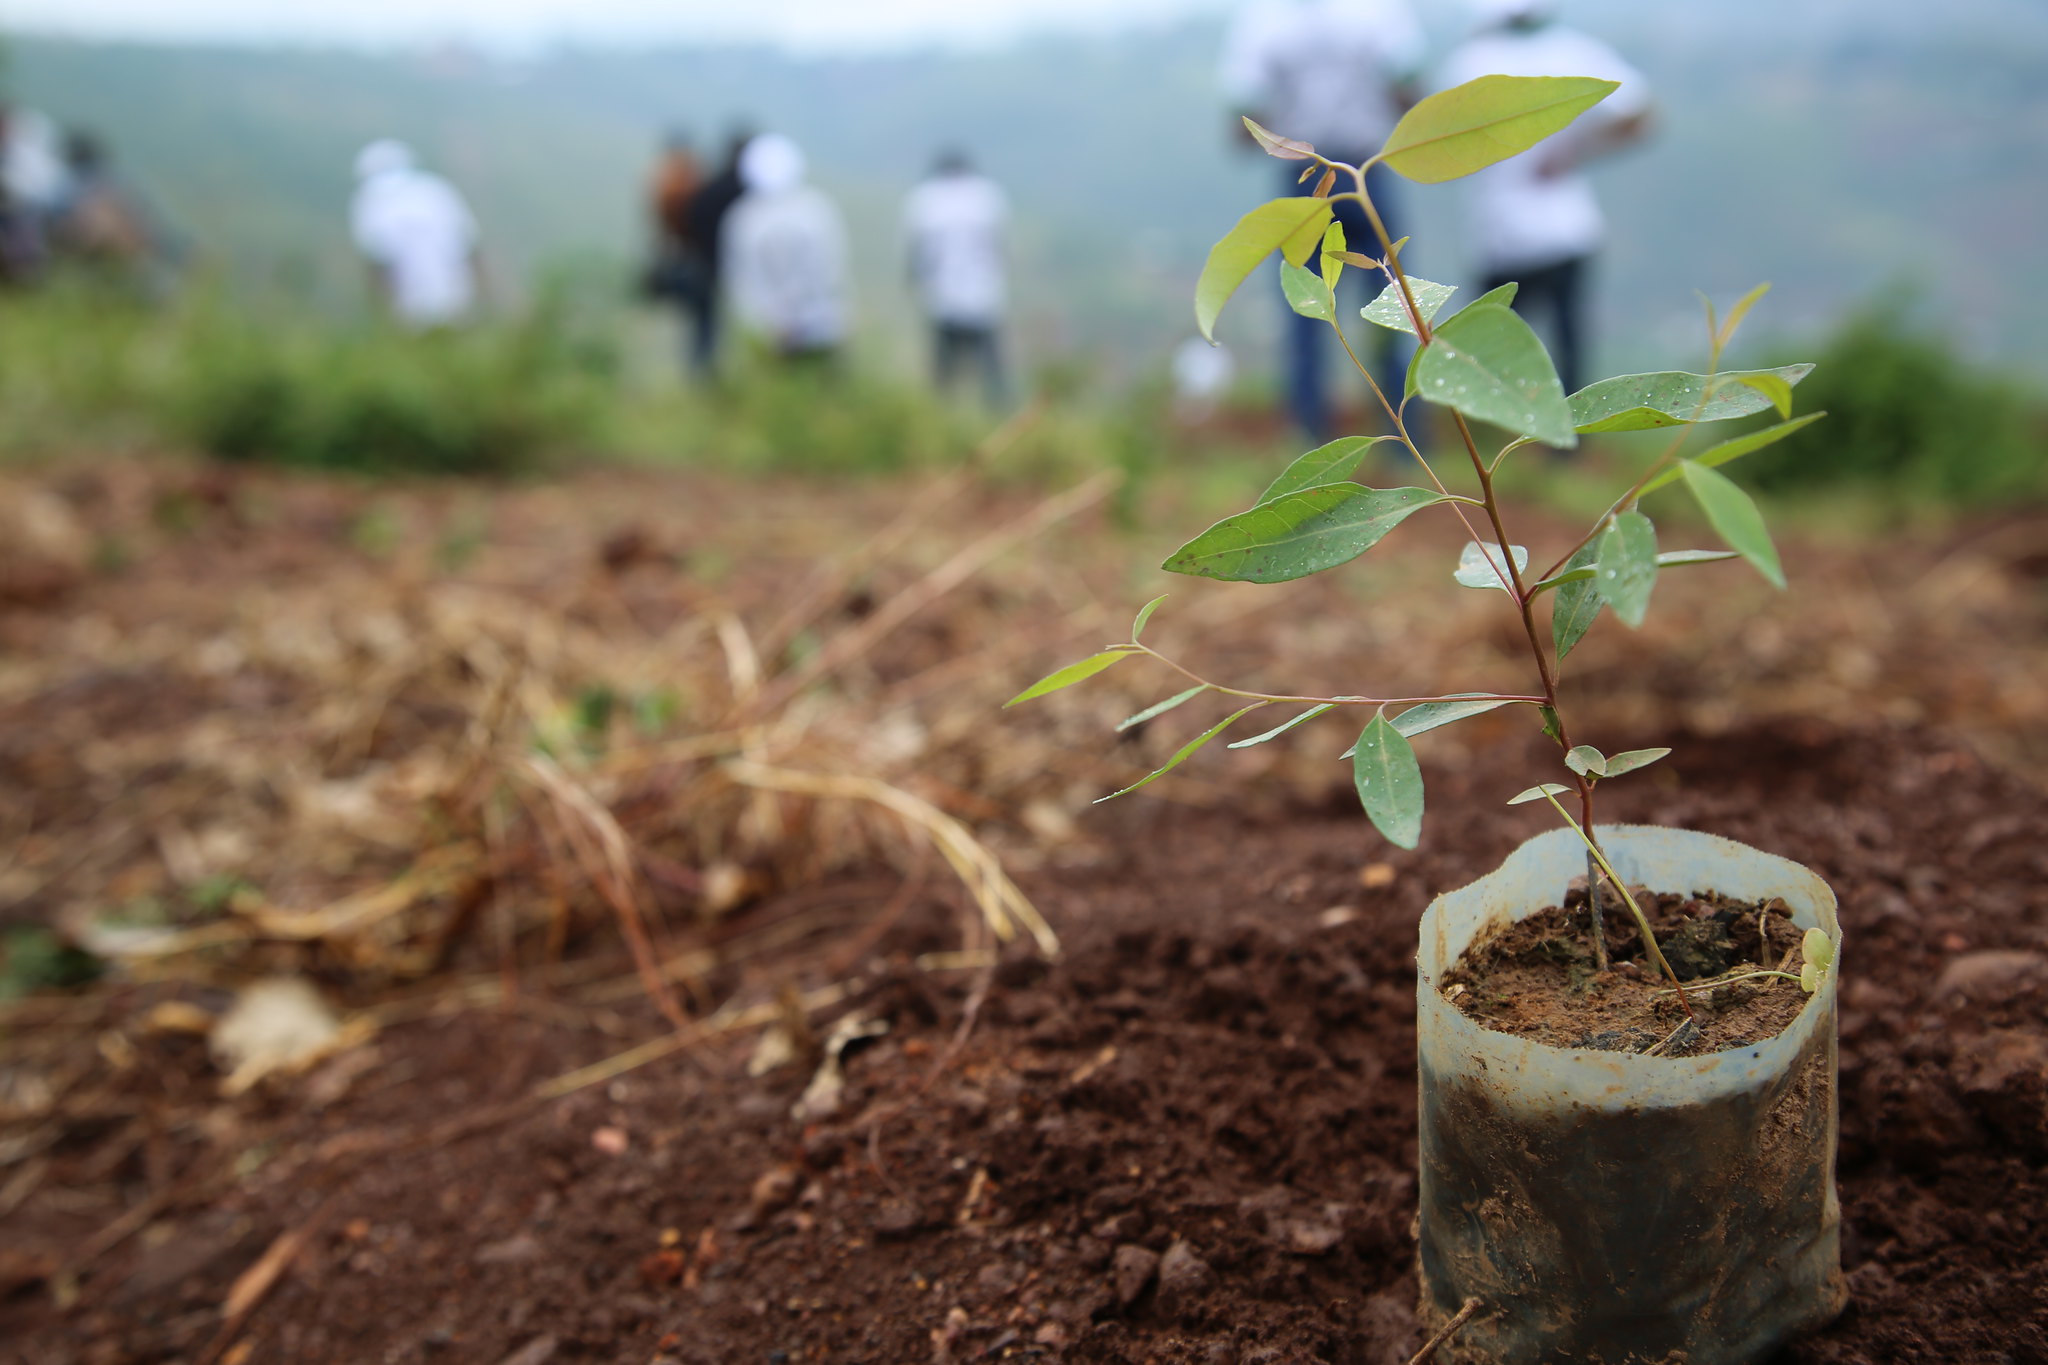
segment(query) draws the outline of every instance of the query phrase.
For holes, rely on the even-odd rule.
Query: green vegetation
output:
[[[1870,308],[1851,317],[1822,349],[1820,370],[1803,391],[1813,406],[1831,414],[1820,428],[1795,434],[1753,465],[1753,479],[1762,490],[1790,493],[1845,486],[1862,488],[1900,504],[1984,505],[2015,496],[2048,494],[2048,423],[2038,402],[2011,382],[1965,365],[1942,339],[1913,327],[1899,308]]]
[[[706,390],[686,387],[671,369],[666,325],[633,314],[608,276],[558,276],[526,314],[460,332],[419,336],[322,311],[309,301],[215,285],[153,306],[85,277],[62,276],[45,289],[9,296],[0,310],[0,461],[60,458],[91,451],[193,451],[224,460],[368,475],[502,475],[559,468],[568,458],[687,464],[741,473],[867,476],[957,466],[1005,417],[937,401],[917,382],[887,377],[852,362],[834,369],[790,368],[763,354],[736,354],[727,380]],[[1206,437],[1175,430],[1158,390],[1106,391],[1069,383],[1037,402],[987,471],[995,479],[1053,483],[1114,466],[1128,475],[1118,506],[1127,515],[1153,474],[1267,453],[1258,438]]]
[[[517,325],[457,335],[408,336],[369,324],[341,325],[300,309],[203,291],[158,309],[95,287],[91,281],[65,278],[44,292],[12,298],[0,317],[0,455],[17,458],[94,448],[189,447],[224,459],[375,473],[511,472],[595,430],[612,379],[605,353],[581,345],[556,308],[545,303]]]

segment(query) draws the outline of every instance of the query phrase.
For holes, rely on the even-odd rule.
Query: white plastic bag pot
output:
[[[1438,985],[1481,931],[1554,906],[1585,867],[1584,844],[1564,828],[1523,843],[1494,873],[1434,901],[1421,922],[1418,980],[1420,1267],[1423,1317],[1434,1330],[1474,1296],[1482,1306],[1442,1353],[1444,1360],[1482,1362],[1631,1361],[1726,1365],[1760,1360],[1790,1336],[1825,1323],[1843,1306],[1836,1185],[1836,966],[1783,1032],[1767,1042],[1703,1056],[1668,1058],[1552,1046],[1488,1030],[1442,998]],[[1781,897],[1801,928],[1822,927],[1841,950],[1834,895],[1818,877],[1799,865],[1714,836],[1676,829],[1611,825],[1597,835],[1623,880],[1658,891],[1715,892],[1745,900]]]

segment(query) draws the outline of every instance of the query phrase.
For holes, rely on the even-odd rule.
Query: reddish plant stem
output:
[[[1492,478],[1463,414],[1453,410],[1453,419],[1481,488],[1481,500],[1495,535],[1500,558],[1495,570],[1505,573],[1504,585],[1514,599],[1541,683],[1548,715],[1560,750],[1568,754],[1573,746],[1558,702],[1558,675],[1542,644],[1535,621],[1533,594],[1529,592],[1514,559]],[[1364,168],[1353,168],[1358,197],[1384,253],[1385,267],[1398,286],[1420,347],[1427,347],[1433,341],[1433,331],[1416,306],[1412,288],[1381,219],[1366,192]],[[1588,884],[1589,922],[1598,970],[1608,966],[1601,906],[1600,880],[1589,860]],[[1588,775],[1573,771],[1586,839],[1595,842],[1593,781]]]

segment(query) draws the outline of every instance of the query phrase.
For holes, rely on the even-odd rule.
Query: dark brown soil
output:
[[[1346,802],[1301,806],[1264,821],[1132,801],[1102,808],[1061,863],[1026,879],[1069,945],[1057,965],[1011,956],[990,978],[915,971],[910,955],[957,941],[922,899],[899,922],[853,1008],[892,1027],[850,1059],[840,1111],[802,1123],[789,1116],[805,1075],[746,1076],[755,1036],[728,1036],[547,1103],[524,1099],[533,1083],[660,1032],[650,1010],[619,1016],[547,1006],[392,1023],[361,1061],[202,1111],[215,1080],[194,1042],[133,1026],[157,988],[130,987],[92,1021],[113,1077],[96,1108],[9,1128],[0,1159],[0,1359],[24,1362],[790,1362],[1386,1362],[1415,1348],[1413,926],[1431,893],[1476,877],[1541,824],[1499,813],[1500,774],[1430,770],[1432,822],[1419,852],[1389,850]],[[1832,882],[1844,905],[1840,1171],[1850,1308],[1787,1358],[1796,1362],[2048,1362],[2048,796],[1927,735],[1778,728],[1685,741],[1663,782],[1617,793],[1610,815],[1723,833],[1806,863]],[[222,1309],[237,1288],[249,1311],[224,1330]]]
[[[1587,926],[1583,888],[1567,898],[1567,907],[1550,906],[1474,943],[1446,977],[1443,994],[1462,1013],[1496,1031],[1561,1047],[1681,1056],[1716,1052],[1774,1037],[1797,1016],[1808,998],[1798,983],[1775,977],[1741,980],[1689,992],[1693,1028],[1684,1028],[1688,1015],[1642,943],[1640,930],[1627,910],[1609,907],[1602,918],[1611,969],[1600,972]],[[1685,984],[1761,968],[1798,970],[1800,933],[1782,903],[1748,904],[1710,892],[1653,894],[1632,888],[1676,980]]]

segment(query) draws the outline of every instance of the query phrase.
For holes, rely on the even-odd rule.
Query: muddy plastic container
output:
[[[1722,1365],[1762,1360],[1789,1337],[1828,1322],[1844,1304],[1836,1188],[1836,995],[1841,938],[1832,891],[1808,869],[1722,838],[1676,829],[1616,825],[1598,830],[1605,851],[1624,880],[1660,891],[1715,891],[1745,899],[1782,897],[1801,928],[1822,927],[1837,944],[1836,966],[1783,1033],[1763,1044],[1698,1057],[1658,1058],[1551,1046],[1487,1030],[1442,999],[1436,986],[1482,929],[1553,906],[1585,867],[1584,847],[1569,829],[1527,841],[1494,873],[1434,901],[1422,920],[1417,982],[1420,1080],[1420,1269],[1423,1319],[1433,1332],[1473,1296],[1484,1305],[1440,1354],[1441,1360],[1496,1363],[1667,1361]]]

